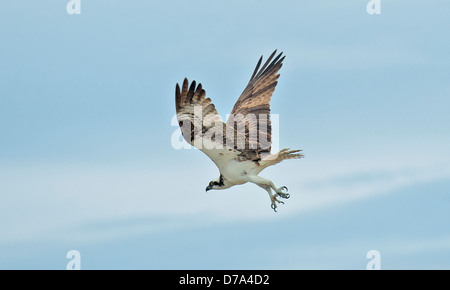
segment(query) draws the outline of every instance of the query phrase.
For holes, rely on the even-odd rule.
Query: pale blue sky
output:
[[[381,255],[381,267],[385,269],[411,268],[415,269],[450,268],[450,113],[450,56],[450,2],[382,1],[381,15],[367,15],[365,1],[141,1],[81,0],[81,15],[67,15],[65,0],[15,1],[1,4],[0,12],[0,269],[64,269],[68,260],[65,255],[71,248],[81,252],[82,269],[364,269],[368,262],[366,252],[377,249]],[[198,150],[174,150],[169,140],[176,129],[170,122],[175,112],[174,97],[175,84],[186,77],[201,82],[222,116],[229,113],[246,84],[260,55],[268,56],[274,49],[285,52],[286,57],[272,102],[272,112],[280,115],[280,146],[305,150],[305,159],[284,162],[263,172],[262,176],[289,187],[291,198],[274,214],[266,192],[251,184],[206,194],[203,188],[219,174],[213,163]]]

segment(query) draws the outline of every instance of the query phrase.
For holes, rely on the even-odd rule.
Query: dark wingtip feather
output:
[[[193,97],[195,92],[196,85],[196,81],[194,80],[189,87],[189,89],[187,93],[187,100],[189,103],[192,102]]]
[[[202,91],[205,91],[202,89],[202,85],[200,82],[197,86],[197,89],[196,87],[195,92],[193,97],[193,101],[199,101],[201,99],[202,95]]]
[[[186,101],[186,99],[188,87],[188,80],[186,77],[183,82],[179,103],[180,103],[180,108]]]
[[[281,56],[283,52],[282,52],[273,60],[272,60],[275,55],[277,51],[277,49],[275,49],[266,61],[262,67],[259,71],[255,76],[255,78],[258,78],[265,74],[268,71],[276,64],[278,60]]]
[[[189,91],[194,91],[196,86],[196,81],[195,80],[193,81],[192,82],[189,88]]]
[[[263,56],[261,56],[252,75],[250,79],[250,81],[254,78],[257,73],[262,62]]]
[[[181,96],[180,87],[178,83],[176,85],[175,94],[175,98],[176,110],[178,113],[178,111],[181,106]]]
[[[186,93],[187,91],[187,87],[188,89],[189,82],[187,78],[185,78],[183,82],[182,89],[182,95]]]

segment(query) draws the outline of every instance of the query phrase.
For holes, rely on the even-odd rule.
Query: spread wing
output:
[[[222,128],[221,132],[223,132],[223,128],[225,125],[216,110],[214,104],[212,104],[210,98],[205,98],[206,93],[201,84],[197,86],[194,80],[189,87],[188,79],[185,77],[181,92],[178,83],[176,86],[176,109],[178,122],[185,140],[192,145],[201,150],[203,149],[203,136],[210,130],[214,130],[214,128]],[[216,143],[223,142],[223,140],[215,140],[216,138],[213,139],[218,142]]]
[[[257,144],[256,155],[270,153],[271,141],[270,103],[271,97],[275,89],[279,76],[278,72],[282,66],[282,62],[285,57],[281,53],[275,57],[276,49],[270,56],[261,68],[262,56],[259,60],[247,86],[237,101],[227,121],[227,125],[232,127],[239,132],[245,134],[247,140],[252,144]],[[244,119],[245,127],[238,128],[236,119]]]
[[[239,134],[233,127],[228,126],[223,122],[210,98],[206,98],[206,93],[201,84],[196,85],[194,80],[190,85],[185,77],[181,90],[178,84],[176,86],[175,100],[176,106],[177,118],[183,137],[186,141],[206,154],[220,169],[225,163],[231,159],[257,159],[254,150],[248,150],[249,146],[248,142],[243,134]]]

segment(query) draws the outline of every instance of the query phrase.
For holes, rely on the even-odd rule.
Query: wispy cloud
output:
[[[337,207],[353,202],[392,192],[405,187],[450,178],[450,167],[445,163],[419,164],[403,167],[386,163],[384,169],[378,162],[375,167],[366,162],[347,164],[346,170],[341,170],[330,162],[315,162],[305,159],[299,168],[304,168],[300,179],[295,171],[280,167],[263,173],[277,183],[289,180],[289,187],[293,193],[276,215],[270,209],[268,196],[257,187],[251,184],[206,194],[203,189],[208,180],[199,176],[212,177],[207,168],[198,168],[195,172],[175,169],[158,171],[141,169],[87,168],[25,168],[18,170],[2,170],[1,181],[4,199],[0,206],[2,219],[1,227],[3,233],[0,243],[7,243],[18,240],[56,238],[51,232],[75,231],[79,233],[78,237],[87,241],[97,241],[103,239],[137,234],[142,232],[175,229],[179,227],[200,226],[198,216],[207,216],[203,224],[234,222],[243,219],[256,221],[287,218],[303,213]]]

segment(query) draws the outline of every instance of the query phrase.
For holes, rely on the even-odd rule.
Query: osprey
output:
[[[249,182],[253,183],[266,190],[270,196],[271,208],[276,211],[277,203],[283,203],[277,197],[286,199],[290,197],[286,186],[277,188],[272,181],[263,178],[258,175],[263,169],[287,159],[297,159],[303,157],[299,150],[284,149],[275,154],[271,154],[270,100],[276,86],[279,76],[278,72],[282,66],[282,62],[285,57],[281,53],[275,57],[276,49],[261,68],[262,56],[259,60],[248,84],[239,98],[226,122],[221,119],[210,99],[205,97],[206,93],[201,84],[194,81],[190,84],[186,77],[180,91],[180,86],[176,84],[175,102],[178,122],[183,136],[186,141],[206,154],[216,165],[219,169],[221,175],[216,179],[211,181],[205,191],[224,189]]]

